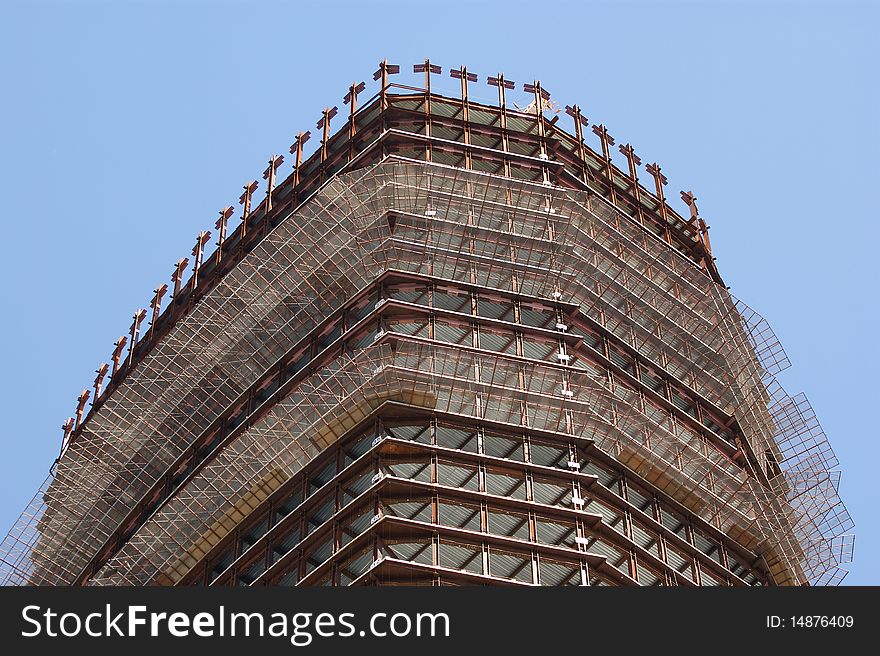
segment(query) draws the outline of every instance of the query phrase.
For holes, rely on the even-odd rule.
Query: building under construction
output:
[[[670,207],[660,165],[644,167],[631,145],[618,146],[603,125],[590,125],[578,105],[559,107],[541,83],[516,84],[500,74],[483,80],[464,67],[447,72],[456,93],[432,91],[445,72],[427,60],[413,67],[412,85],[397,84],[399,67],[382,61],[371,98],[363,82],[350,85],[341,108],[325,108],[314,132],[299,132],[287,158],[271,156],[262,185],[245,183],[238,220],[230,206],[220,211],[213,233],[205,231],[133,321],[63,427],[63,446],[49,476],[2,543],[0,581],[28,585],[795,585],[840,583],[852,554],[852,522],[838,495],[838,463],[805,397],[787,395],[773,377],[789,364],[767,323],[729,293],[716,269],[707,230],[691,192],[682,192],[682,212]]]

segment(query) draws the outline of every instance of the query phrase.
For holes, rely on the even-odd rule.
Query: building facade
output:
[[[241,224],[231,229],[232,207],[224,208],[215,226],[216,250],[207,253],[211,233],[199,233],[193,253],[174,268],[167,308],[160,307],[168,286],[156,289],[149,310],[141,310],[64,427],[64,447],[48,479],[0,547],[4,583],[64,585],[483,585],[795,585],[840,583],[852,551],[851,521],[837,494],[837,461],[805,397],[787,395],[774,378],[789,363],[767,323],[729,293],[716,268],[706,227],[691,193],[681,192],[686,212],[675,212],[665,197],[666,178],[655,163],[644,168],[630,145],[618,147],[626,167],[614,164],[613,139],[602,125],[591,126],[576,105],[561,112],[539,82],[518,86],[500,76],[487,78],[498,104],[470,100],[478,76],[464,68],[450,71],[462,93],[454,98],[432,92],[431,79],[444,71],[427,61],[413,68],[425,80],[418,86],[395,84],[398,67],[380,63],[377,93],[367,100],[364,83],[351,85],[343,109],[324,109],[308,158],[303,153],[312,133],[299,133],[291,149],[293,172],[283,176],[283,157],[270,157],[261,199],[256,181],[243,186]],[[524,109],[507,100],[519,88]],[[588,126],[598,146],[587,145]]]

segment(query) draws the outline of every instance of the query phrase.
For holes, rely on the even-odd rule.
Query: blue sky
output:
[[[445,68],[437,86],[453,89],[447,68],[464,64],[481,76],[475,95],[493,98],[483,79],[500,71],[519,83],[539,78],[560,104],[579,103],[592,123],[603,122],[619,143],[631,142],[644,161],[658,161],[669,179],[668,195],[677,201],[679,189],[693,189],[709,225],[718,267],[734,293],[770,321],[794,365],[779,377],[789,392],[806,391],[843,465],[841,493],[856,522],[856,557],[847,584],[880,584],[880,528],[877,524],[877,343],[878,295],[873,274],[879,235],[872,196],[878,180],[877,2],[367,2],[289,3],[275,2],[6,1],[0,14],[0,70],[6,91],[0,104],[0,185],[4,207],[0,342],[2,422],[0,426],[0,531],[5,533],[41,483],[60,446],[60,426],[128,326],[134,309],[146,306],[156,285],[167,282],[178,257],[189,255],[197,231],[211,229],[218,209],[236,203],[243,182],[260,177],[270,154],[285,153],[297,131],[313,129],[324,105],[340,104],[351,81],[368,81],[382,57],[402,66],[401,82],[415,81],[410,64],[428,57]]]

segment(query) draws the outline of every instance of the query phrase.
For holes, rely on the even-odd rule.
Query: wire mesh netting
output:
[[[144,584],[181,575],[198,544],[260,487],[272,488],[293,475],[356,418],[385,400],[396,399],[462,415],[588,437],[648,481],[691,506],[693,512],[764,556],[782,583],[839,583],[852,553],[851,521],[837,494],[838,463],[804,396],[788,396],[773,377],[789,363],[768,324],[689,261],[598,196],[437,165],[392,160],[333,178],[273,230],[155,346],[89,420],[0,547],[3,583],[12,584],[65,584],[73,582],[155,483],[239,396],[301,339],[387,270],[405,271],[558,303],[574,305],[661,370],[736,419],[755,461],[745,468],[685,428],[658,420],[621,388],[596,375],[563,364],[523,363],[500,354],[476,353],[439,342],[365,345],[318,368],[265,416],[217,453],[144,522],[93,578],[94,583]]]

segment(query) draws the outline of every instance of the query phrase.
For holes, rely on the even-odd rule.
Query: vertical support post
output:
[[[700,225],[700,219],[696,203],[697,198],[692,191],[680,191],[681,198],[689,208],[690,215],[686,225],[690,233],[695,236],[704,250],[706,249],[706,245],[703,239],[703,234]]]
[[[711,258],[712,254],[712,250],[711,243],[709,237],[709,230],[710,226],[707,225],[704,220],[700,216],[699,221],[700,233],[707,252]]]
[[[425,78],[424,87],[426,96],[425,99],[426,104],[425,111],[428,116],[431,112],[431,74],[441,74],[442,70],[440,66],[431,64],[430,60],[426,58],[422,64],[417,64],[413,65],[413,73],[424,73]]]
[[[130,328],[130,337],[128,357],[128,365],[131,366],[133,359],[136,344],[139,336],[141,324],[147,313],[145,309],[138,309],[133,316],[133,322]]]
[[[588,121],[578,105],[564,107],[566,111],[574,120],[576,137],[578,142],[578,156],[581,161],[582,169],[582,178],[585,185],[589,180],[589,169],[586,162],[586,152],[583,129],[588,126]]]
[[[390,85],[388,77],[390,75],[399,73],[400,69],[399,65],[394,65],[388,64],[387,60],[382,60],[379,65],[379,69],[374,73],[373,78],[375,80],[381,79],[380,98],[381,132],[384,133],[387,127],[387,117],[385,111],[390,107],[388,92]],[[387,144],[383,141],[381,145],[381,153],[383,158],[387,153]]]
[[[277,168],[283,163],[284,159],[283,155],[272,155],[268,161],[268,166],[263,174],[263,178],[267,180],[267,187],[265,203],[265,213],[268,214],[272,209],[272,194],[275,187]]]
[[[613,180],[613,167],[611,159],[610,148],[615,142],[603,124],[593,125],[592,130],[600,139],[605,167],[605,175],[612,204],[617,205],[617,198],[616,189]]]
[[[348,92],[344,98],[344,103],[349,105],[349,137],[353,138],[356,133],[355,115],[357,110],[357,97],[365,88],[365,82],[356,82],[351,85]]]
[[[90,396],[90,391],[86,389],[83,389],[79,396],[75,416],[76,417],[74,430],[78,429],[81,425],[86,404]]]
[[[383,59],[379,64],[379,69],[374,73],[373,80],[380,80],[380,111],[384,111],[388,106],[387,90],[389,81],[388,80],[389,72],[387,59]]]
[[[210,238],[211,234],[210,231],[200,231],[197,236],[197,240],[192,252],[194,259],[194,266],[191,281],[191,286],[192,290],[195,290],[199,282],[198,277],[201,266],[204,246]]]
[[[321,164],[323,165],[327,158],[328,150],[328,143],[330,135],[330,122],[337,113],[338,108],[335,105],[333,108],[324,108],[322,117],[317,124],[317,128],[322,130],[321,153]]]
[[[465,65],[459,68],[450,70],[450,77],[461,80],[461,113],[463,129],[463,141],[465,145],[464,160],[464,169],[473,170],[473,156],[470,148],[471,140],[471,131],[469,119],[469,96],[468,91],[470,82],[477,82],[477,75],[469,72]],[[476,264],[472,262],[469,266],[471,283],[477,283],[477,271]],[[468,241],[469,252],[474,253],[476,246],[476,237],[472,234]],[[472,185],[469,179],[466,183],[466,192],[469,197],[472,193]],[[473,212],[469,210],[467,219],[468,225],[473,225]],[[477,395],[478,403],[481,397]]]
[[[687,205],[691,212],[690,223],[694,228],[707,256],[707,264],[712,258],[712,245],[709,239],[709,227],[700,215],[700,213],[697,209],[697,198],[692,191],[681,191],[681,198]]]
[[[660,208],[660,215],[663,222],[664,237],[668,243],[672,242],[668,219],[668,209],[664,195],[663,186],[667,184],[668,180],[661,170],[660,166],[656,162],[646,166],[646,170],[654,177],[656,193]]]
[[[468,82],[477,82],[477,75],[472,73],[468,72],[467,67],[463,66],[458,69],[454,69],[450,71],[450,76],[460,80],[461,84],[461,103],[462,117],[464,129],[464,142],[467,147],[471,144],[469,118],[469,110],[468,87]],[[469,170],[472,169],[472,155],[469,148],[465,149],[465,168]]]
[[[243,205],[241,233],[241,239],[244,239],[247,233],[247,222],[251,213],[252,197],[258,186],[258,182],[255,180],[245,184],[243,187],[244,190],[238,202]]]
[[[499,119],[502,135],[502,148],[505,153],[510,153],[510,143],[507,125],[507,112],[506,91],[515,89],[515,82],[505,79],[503,73],[499,72],[497,77],[487,77],[487,85],[498,87]],[[510,278],[511,291],[515,293],[519,292],[519,276],[515,265]],[[517,259],[517,246],[512,242],[509,248],[510,262],[515,263]],[[512,177],[510,159],[505,156],[504,163],[504,176]],[[512,234],[514,230],[514,220],[511,212],[505,212],[507,216],[507,227]],[[508,186],[505,190],[505,199],[508,206],[513,204],[511,191]]]
[[[179,259],[176,265],[171,279],[174,284],[173,296],[173,300],[177,299],[181,288],[182,282],[183,274],[189,262],[189,259],[184,257]]]
[[[359,83],[355,82],[350,87],[348,92],[344,98],[344,103],[349,104],[349,147],[348,160],[351,161],[355,154],[354,143],[354,139],[356,132],[356,125],[355,116],[357,109],[357,95],[364,90],[365,86],[364,82]]]
[[[631,187],[630,188],[633,197],[635,201],[637,217],[641,225],[645,225],[643,210],[641,199],[641,188],[638,179],[637,170],[637,166],[641,164],[641,159],[635,154],[634,149],[631,144],[619,145],[619,150],[627,159]]]
[[[426,58],[423,65],[422,69],[424,73],[425,77],[425,82],[424,86],[426,91],[426,101],[430,103],[431,85],[431,67],[430,60]]]
[[[300,179],[300,172],[303,156],[303,145],[309,139],[311,135],[309,131],[304,132],[299,132],[296,136],[295,142],[290,146],[290,153],[295,155],[295,159],[293,177],[293,185],[294,189],[299,185]]]
[[[373,75],[373,81],[380,80],[380,110],[383,111],[388,108],[388,98],[387,91],[389,84],[388,76],[399,73],[400,68],[399,65],[393,65],[388,63],[387,59],[384,59],[379,63],[379,67]]]
[[[74,428],[74,418],[70,417],[62,424],[63,435],[62,444],[59,459],[64,454],[68,447],[70,442],[71,434]]]
[[[127,336],[120,336],[116,342],[114,342],[114,350],[111,357],[111,360],[113,364],[111,375],[111,379],[116,375],[119,369],[123,351],[127,342]]]
[[[477,82],[478,79],[476,74],[468,72],[467,67],[463,66],[458,69],[454,69],[450,71],[450,76],[459,79],[461,83],[461,96],[463,119],[465,123],[469,123],[469,117],[468,82]]]
[[[534,105],[540,143],[540,151],[539,156],[541,160],[548,160],[548,155],[546,137],[546,127],[544,121],[544,114],[545,104],[550,100],[550,94],[542,88],[539,80],[535,80],[532,84],[525,83],[523,88],[525,92],[534,94]],[[542,182],[546,185],[550,184],[549,168],[542,164]]]
[[[702,252],[702,264],[709,270],[712,257],[711,252],[711,247],[708,236],[708,227],[700,216],[696,203],[697,198],[692,191],[681,191],[680,194],[682,199],[689,208],[690,214],[688,225],[697,238],[701,246]]]
[[[506,90],[515,88],[515,83],[506,79],[500,71],[496,77],[491,76],[487,77],[487,85],[498,87],[498,102],[500,113],[499,115],[501,128],[506,141],[507,115]]]
[[[219,264],[222,258],[223,247],[226,239],[228,221],[231,217],[234,211],[232,206],[227,206],[219,211],[219,217],[215,224],[215,228],[218,232],[218,238],[216,254],[216,263]]]
[[[534,97],[533,102],[535,114],[539,117],[543,116],[544,100],[541,91],[541,85],[539,80],[535,80],[532,84],[524,83],[523,90],[527,93],[532,93]],[[538,127],[539,134],[543,135],[544,127],[543,122],[539,122]]]
[[[152,315],[150,325],[149,334],[152,335],[155,329],[155,326],[160,313],[162,299],[167,291],[168,287],[167,284],[163,284],[154,290],[154,296],[151,302]]]
[[[499,125],[501,129],[502,137],[502,150],[506,153],[510,152],[509,145],[509,135],[507,131],[507,113],[506,90],[515,88],[515,83],[505,79],[503,73],[499,72],[497,77],[487,77],[487,84],[498,88],[499,118]],[[504,173],[507,178],[511,176],[509,159],[505,158],[504,163]]]
[[[654,177],[656,194],[657,199],[661,202],[661,212],[666,219],[666,205],[663,187],[668,182],[660,167],[660,166],[656,163],[646,165],[646,171]]]
[[[689,220],[692,225],[697,225],[699,216],[699,213],[696,204],[697,198],[692,191],[680,191],[681,198],[689,208],[690,214]]]
[[[422,72],[425,77],[425,135],[427,139],[425,143],[426,152],[425,156],[427,161],[432,161],[432,145],[430,140],[432,133],[432,108],[431,85],[431,74],[441,74],[442,70],[441,67],[430,63],[430,60],[426,58],[422,64],[417,64],[413,65],[413,72],[417,73]]]
[[[104,379],[108,372],[110,366],[106,363],[102,363],[96,371],[96,377],[93,384],[94,393],[93,404],[96,403],[102,391]]]

